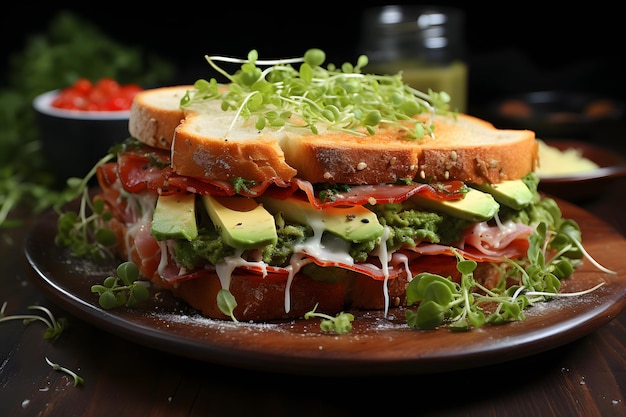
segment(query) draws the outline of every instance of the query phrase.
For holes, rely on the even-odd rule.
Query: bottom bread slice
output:
[[[399,275],[392,279],[380,280],[349,270],[336,271],[336,267],[316,268],[315,278],[299,271],[290,282],[286,274],[269,273],[264,276],[260,274],[238,269],[232,273],[228,288],[238,304],[233,313],[236,319],[242,321],[263,322],[303,318],[306,313],[313,310],[333,315],[342,312],[354,310],[382,310],[405,306],[407,285],[416,274],[427,272],[450,278],[458,282],[460,276],[454,257],[442,255],[418,255],[409,260],[409,273]],[[229,316],[220,311],[217,300],[222,284],[215,270],[208,268],[193,273],[193,278],[173,282],[161,276],[158,270],[158,242],[154,242],[153,252],[146,256],[146,245],[136,245],[132,237],[127,236],[127,226],[114,218],[108,222],[108,227],[116,234],[118,243],[116,253],[120,259],[135,262],[139,267],[141,275],[150,280],[155,287],[168,291],[209,318],[232,320]],[[480,268],[489,264],[479,266],[476,278],[489,288],[495,285],[497,280],[490,272],[493,268]],[[489,282],[492,277],[494,282]]]

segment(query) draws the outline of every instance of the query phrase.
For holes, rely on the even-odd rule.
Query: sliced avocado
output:
[[[172,195],[160,195],[157,201],[151,225],[151,233],[158,241],[169,239],[184,239],[191,240],[197,237],[198,233],[195,211],[195,194],[174,194]]]
[[[278,199],[265,196],[258,198],[272,213],[283,212],[285,219],[297,223],[310,225],[314,228],[320,225],[325,230],[351,242],[362,242],[372,240],[381,236],[384,230],[375,213],[361,206],[339,206],[317,209],[307,201],[296,198]]]
[[[274,217],[252,198],[240,196],[222,197],[218,196],[202,195],[203,203],[211,219],[218,229],[225,243],[235,248],[242,249],[258,248],[278,242]]]
[[[455,217],[474,222],[489,220],[498,212],[500,206],[491,194],[470,188],[462,199],[445,201],[433,199],[419,195],[415,195],[410,198],[410,201],[418,206],[450,215]]]
[[[473,184],[472,187],[491,194],[500,203],[517,210],[520,210],[531,202],[533,198],[533,194],[522,180],[510,180],[495,184]]]

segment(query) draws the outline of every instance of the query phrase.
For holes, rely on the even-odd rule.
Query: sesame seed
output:
[[[364,170],[367,166],[368,165],[364,162],[359,162],[356,167],[357,170],[359,171]]]
[[[450,159],[454,161],[456,161],[458,157],[458,156],[457,152],[453,150],[450,154]]]

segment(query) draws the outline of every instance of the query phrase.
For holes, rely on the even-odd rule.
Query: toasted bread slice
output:
[[[538,150],[534,132],[527,130],[502,130],[481,119],[463,114],[452,116],[436,116],[434,120],[434,136],[425,135],[422,139],[408,139],[401,130],[387,127],[378,128],[374,135],[358,136],[346,133],[330,133],[323,135],[307,135],[293,136],[281,142],[287,163],[297,169],[299,177],[314,182],[329,182],[355,184],[393,183],[400,179],[409,178],[419,180],[458,180],[475,183],[496,183],[506,180],[519,179],[535,168]]]
[[[447,116],[436,116],[435,121],[434,137],[428,137],[421,143],[422,149],[418,178],[442,180],[453,179],[471,183],[497,183],[508,180],[518,179],[535,170],[538,163],[538,145],[533,130],[496,129],[490,122],[465,114],[459,114],[455,117]]]
[[[278,143],[283,131],[270,129],[259,131],[255,128],[252,120],[231,124],[236,118],[235,112],[220,110],[220,101],[213,101],[203,105],[202,109],[197,111],[188,111],[185,120],[176,128],[172,145],[172,168],[179,174],[192,177],[213,179],[226,181],[238,177],[259,182],[273,180],[278,183],[287,182],[296,175],[297,171],[286,162],[283,151]]]
[[[191,84],[181,86],[165,87],[154,89],[144,90],[136,95],[130,110],[129,132],[133,137],[150,146],[167,150],[171,149],[175,129],[185,117],[185,113],[180,106],[180,101],[187,91],[194,88]]]
[[[165,149],[171,144],[173,168],[177,173],[202,179],[227,180],[238,177],[259,182],[268,181],[288,181],[295,176],[316,183],[324,182],[354,184],[393,183],[400,179],[433,180],[456,180],[475,183],[493,183],[520,178],[535,169],[538,162],[538,145],[533,131],[498,129],[488,122],[469,115],[461,114],[435,117],[434,134],[418,140],[407,138],[402,130],[391,126],[378,127],[374,135],[361,135],[320,129],[319,134],[313,134],[310,129],[302,127],[265,128],[261,131],[255,128],[253,120],[238,120],[235,111],[222,111],[219,101],[205,103],[183,112],[175,103],[190,86],[180,86],[153,90],[136,98],[131,115],[131,134],[144,143]]]

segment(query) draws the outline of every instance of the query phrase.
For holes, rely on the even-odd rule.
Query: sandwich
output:
[[[558,251],[551,243],[565,221],[555,201],[537,192],[538,143],[532,130],[500,130],[487,121],[449,110],[446,92],[420,92],[404,84],[400,75],[366,74],[367,57],[361,57],[356,65],[324,66],[325,56],[321,50],[309,50],[302,58],[267,61],[259,60],[255,50],[242,60],[222,58],[222,62],[242,64],[231,74],[217,64],[221,58],[207,56],[207,62],[227,78],[226,83],[202,79],[193,84],[147,89],[136,95],[131,109],[128,138],[111,151],[112,157],[96,165],[98,192],[94,199],[105,203],[100,225],[116,235],[110,248],[118,258],[137,264],[140,274],[161,290],[168,290],[209,318],[259,322],[301,318],[313,309],[330,315],[352,310],[384,310],[407,306],[407,288],[416,277],[426,274],[442,276],[458,282],[462,274],[457,266],[462,259],[476,262],[473,276],[480,288],[494,291],[523,286],[523,268],[538,261],[528,258],[537,229],[543,230],[541,247],[551,254]],[[557,254],[575,266],[582,256],[581,251],[574,246]],[[561,280],[573,271],[549,272]],[[223,308],[228,299],[233,307]]]

